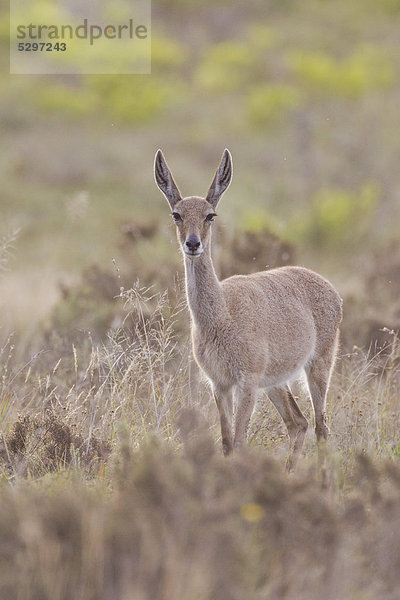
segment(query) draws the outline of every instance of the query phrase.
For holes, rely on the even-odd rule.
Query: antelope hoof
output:
[[[233,447],[231,442],[227,440],[223,440],[222,443],[222,447],[224,456],[226,457],[233,453]]]
[[[286,461],[285,469],[288,474],[293,473],[295,468],[296,459],[293,455],[289,455]]]

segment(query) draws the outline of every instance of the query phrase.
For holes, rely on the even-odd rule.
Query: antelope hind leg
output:
[[[302,449],[308,425],[307,420],[300,409],[288,386],[282,388],[274,388],[268,391],[268,396],[281,416],[287,428],[290,441],[290,447],[289,454],[286,465],[287,471],[292,471],[294,468],[300,453]]]

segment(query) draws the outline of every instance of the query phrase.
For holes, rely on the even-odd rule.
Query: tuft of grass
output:
[[[79,467],[82,473],[88,476],[98,473],[100,465],[108,459],[111,451],[110,442],[99,439],[93,435],[88,439],[76,430],[76,426],[70,424],[62,419],[62,415],[57,415],[50,410],[43,416],[32,416],[28,414],[19,417],[7,435],[1,440],[0,453],[1,465],[3,469],[8,471],[11,477],[39,477],[51,472],[64,469],[70,466]]]
[[[11,256],[15,241],[17,240],[20,230],[16,229],[4,235],[0,238],[0,272],[6,270]]]

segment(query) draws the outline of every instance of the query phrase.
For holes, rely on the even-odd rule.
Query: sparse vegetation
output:
[[[188,346],[179,321],[186,320],[181,304],[137,287],[122,293],[126,313],[124,321],[102,346],[87,343],[65,352],[50,372],[40,373],[51,358],[41,355],[20,369],[13,359],[14,348],[7,344],[2,352],[2,438],[0,448],[1,494],[0,594],[10,599],[67,599],[73,597],[113,600],[132,598],[271,598],[370,598],[372,593],[389,600],[397,596],[398,582],[396,522],[400,519],[399,489],[399,416],[397,392],[400,376],[400,347],[394,335],[389,350],[370,358],[359,349],[340,357],[328,403],[331,434],[327,464],[323,479],[317,467],[313,432],[307,437],[305,453],[295,474],[289,477],[284,470],[287,442],[284,427],[271,405],[261,401],[254,416],[250,436],[250,448],[225,460],[220,453],[218,416],[204,386],[192,399],[188,384]],[[302,405],[311,420],[310,407],[303,399]]]
[[[276,0],[239,3],[192,0],[153,1],[153,56],[151,76],[8,77],[9,14],[0,8],[2,154],[0,158],[0,599],[11,600],[243,600],[395,600],[399,597],[400,463],[400,363],[399,144],[398,137],[400,0]],[[249,448],[225,461],[220,453],[218,411],[192,363],[180,263],[166,209],[152,180],[152,157],[160,145],[169,155],[184,193],[205,194],[203,187],[225,145],[233,149],[236,177],[218,212],[213,259],[221,277],[286,264],[303,264],[328,276],[344,298],[342,341],[328,401],[330,437],[326,469],[318,470],[312,426],[297,471],[289,477],[283,470],[288,446],[285,428],[271,403],[260,401],[253,417]],[[309,403],[303,398],[300,404],[312,425]]]

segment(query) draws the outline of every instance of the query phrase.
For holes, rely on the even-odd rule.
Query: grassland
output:
[[[0,449],[1,489],[0,596],[9,599],[68,599],[241,598],[397,598],[399,586],[399,422],[398,399],[400,348],[396,337],[387,353],[369,357],[359,350],[340,356],[329,397],[329,424],[332,431],[325,470],[318,468],[312,426],[296,474],[285,473],[285,458],[288,446],[285,430],[273,408],[261,398],[252,422],[249,448],[227,460],[221,456],[217,410],[211,401],[206,384],[190,386],[188,344],[180,323],[188,317],[180,301],[134,288],[122,293],[126,312],[123,324],[100,346],[89,339],[67,352],[51,367],[57,352],[38,355],[22,367],[14,362],[12,339],[3,347],[1,402],[3,436]],[[304,398],[301,403],[312,424],[309,405]]]
[[[245,4],[190,0],[153,1],[153,68],[151,76],[1,77],[0,238],[0,600],[314,600],[397,600],[400,595],[400,413],[399,409],[400,351],[399,143],[398,138],[400,5],[398,0],[254,1]],[[214,259],[220,277],[296,262],[317,270],[333,280],[345,301],[342,340],[328,401],[330,435],[326,469],[318,469],[310,404],[305,396],[299,401],[311,425],[296,473],[287,476],[284,467],[289,442],[283,424],[268,400],[261,397],[252,420],[248,448],[227,460],[221,456],[217,409],[192,363],[181,263],[167,206],[152,181],[154,151],[162,146],[183,193],[205,193],[223,147],[232,150],[235,169],[233,184],[221,203],[214,239]],[[8,14],[0,13],[1,64],[7,72]]]

